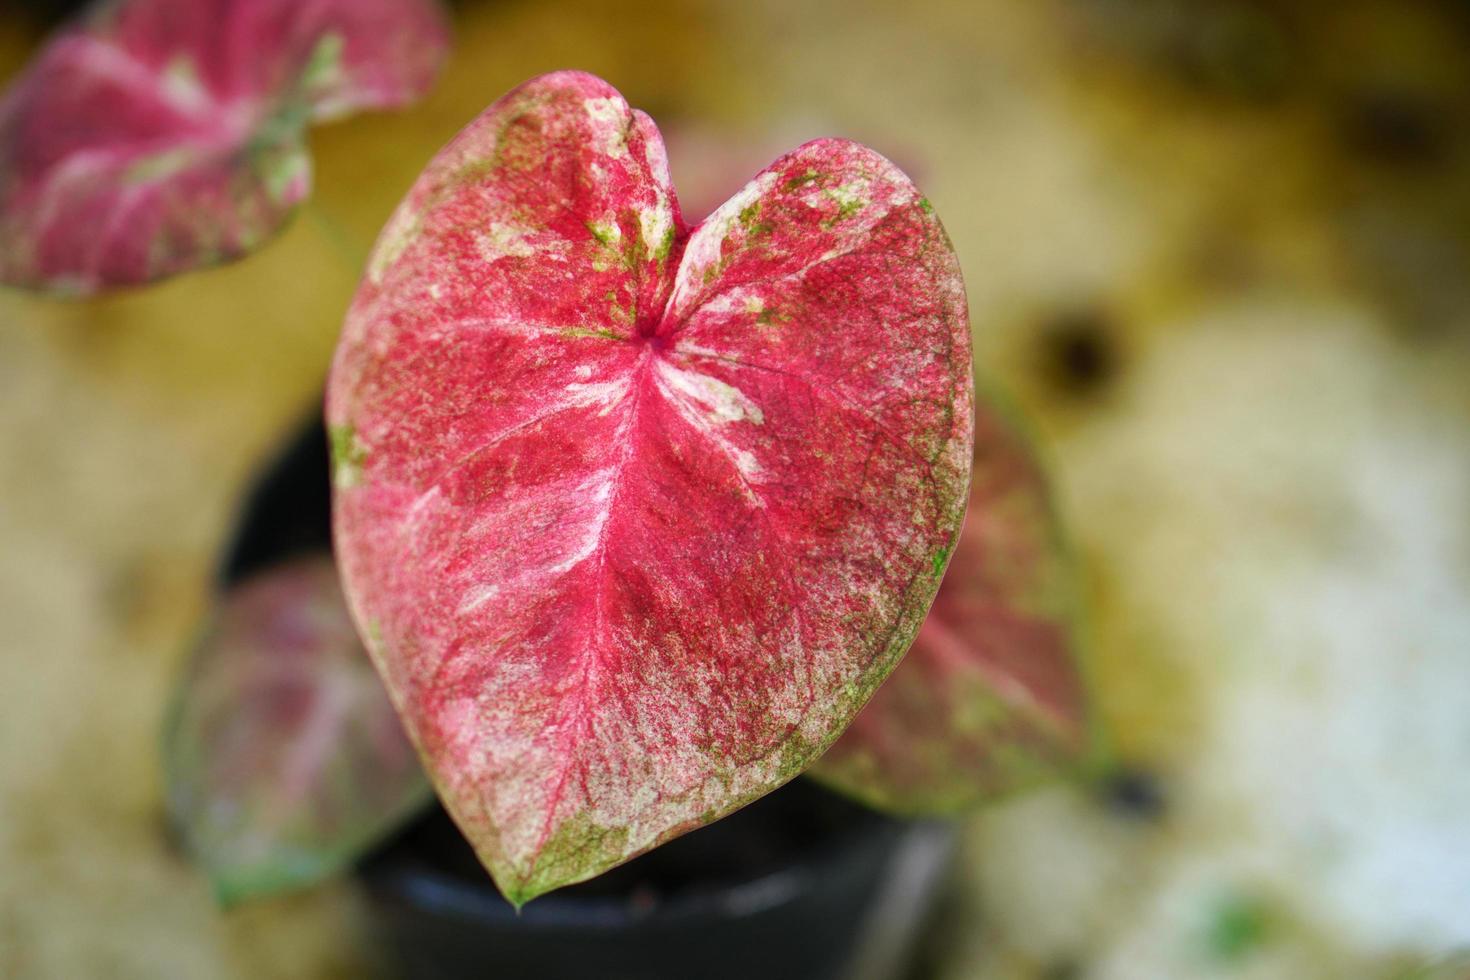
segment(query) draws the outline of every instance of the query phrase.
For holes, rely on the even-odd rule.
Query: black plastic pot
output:
[[[595,879],[536,899],[518,913],[499,895],[468,845],[438,803],[362,862],[358,871],[369,898],[373,935],[401,976],[416,978],[505,978],[634,980],[738,978],[742,980],[885,980],[905,974],[917,933],[934,903],[955,835],[946,822],[899,822],[863,808],[800,778],[723,820],[686,835]],[[266,470],[245,502],[240,524],[219,572],[223,587],[294,554],[330,548],[330,487],[327,440],[320,422],[313,420]]]

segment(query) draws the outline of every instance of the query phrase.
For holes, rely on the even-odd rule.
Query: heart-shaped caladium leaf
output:
[[[326,555],[299,559],[259,574],[231,591],[222,601],[178,693],[165,737],[165,767],[171,816],[189,850],[209,871],[218,895],[225,903],[307,885],[341,869],[426,800],[429,790],[419,761],[359,640],[345,606],[334,564]]]
[[[310,163],[303,136],[306,123],[363,109],[401,106],[425,92],[447,50],[447,27],[437,0],[105,0],[53,38],[0,102],[0,282],[71,293],[142,283],[243,255],[277,230],[309,191]]]
[[[1086,694],[1074,643],[1075,596],[1070,563],[1049,498],[1045,477],[1023,436],[1004,414],[982,401],[977,413],[973,475],[966,524],[937,597],[908,654],[842,736],[813,768],[811,774],[879,808],[906,814],[954,812],[1021,787],[1078,763],[1090,744]]]
[[[492,106],[436,156],[383,232],[348,317],[329,384],[327,414],[336,445],[335,529],[347,593],[368,644],[446,805],[512,902],[585,878],[738,808],[803,771],[841,731],[906,650],[930,605],[962,520],[971,459],[971,357],[961,270],[938,220],[908,179],[878,153],[844,140],[817,140],[778,160],[691,232],[682,223],[658,129],[601,79],[570,71],[533,79]]]

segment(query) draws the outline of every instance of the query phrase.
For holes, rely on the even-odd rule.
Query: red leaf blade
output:
[[[982,402],[978,409],[973,476],[966,523],[935,602],[907,656],[835,744],[812,769],[812,775],[878,808],[910,814],[955,812],[1026,785],[1080,760],[1089,738],[1086,694],[1073,637],[1074,600],[1071,570],[1049,500],[1045,475],[1022,436],[999,410]]]
[[[394,827],[426,798],[427,786],[415,754],[352,626],[330,558],[304,558],[272,569],[237,587],[224,599],[181,688],[164,742],[171,815],[192,853],[207,869],[222,900],[228,902],[308,886],[338,871]]]
[[[809,766],[903,653],[937,588],[933,557],[951,547],[961,519],[970,457],[970,344],[958,265],[938,223],[905,176],[872,151],[839,140],[813,143],[780,160],[693,233],[684,233],[657,129],[602,80],[569,71],[532,80],[491,107],[436,157],[385,230],[348,319],[328,389],[328,416],[339,443],[335,526],[347,591],[372,651],[446,804],[508,897],[517,902],[595,874],[764,794]]]
[[[70,293],[141,283],[242,256],[278,230],[309,190],[310,164],[302,136],[308,120],[404,104],[426,90],[447,47],[446,25],[436,0],[257,0],[128,0],[104,5],[56,36],[0,101],[0,240],[0,282]]]

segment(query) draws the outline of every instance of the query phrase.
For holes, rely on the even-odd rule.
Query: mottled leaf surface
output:
[[[490,107],[434,159],[383,232],[348,317],[329,385],[328,416],[337,450],[335,528],[349,602],[446,805],[512,902],[588,877],[733,810],[803,771],[841,730],[907,648],[931,601],[962,518],[971,454],[970,348],[961,274],[942,227],[908,179],[877,153],[844,140],[818,140],[780,159],[691,232],[682,223],[658,129],[601,79],[564,72],[532,80]]]
[[[338,871],[393,828],[428,797],[428,786],[416,755],[356,633],[345,604],[334,564],[326,555],[297,560],[261,573],[225,595],[198,649],[177,699],[164,740],[170,814],[191,852],[209,872],[221,901],[229,902],[308,885]]]
[[[0,103],[0,282],[71,293],[142,283],[240,256],[274,233],[308,193],[311,169],[303,134],[309,121],[406,104],[426,91],[447,49],[446,23],[436,0],[113,0],[101,3],[53,37]]]
[[[1087,746],[1088,724],[1084,683],[1076,661],[1073,582],[1043,473],[1021,434],[1001,412],[981,401],[977,414],[974,463],[968,517],[940,591],[908,654],[842,736],[812,769],[812,775],[882,809],[911,814],[952,812],[1018,788],[1077,762]]]

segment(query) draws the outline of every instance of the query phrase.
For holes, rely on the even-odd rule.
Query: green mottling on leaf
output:
[[[578,327],[561,330],[561,335],[570,338],[600,338],[614,340],[624,340],[624,336],[613,330],[606,328],[587,328]]]
[[[790,179],[783,185],[783,190],[788,193],[807,185],[811,184],[818,180],[819,176],[818,172],[813,169],[808,169],[804,174]]]
[[[625,242],[618,224],[599,221],[588,221],[584,224],[589,233],[598,243],[599,247],[592,257],[592,267],[595,272],[605,272],[617,266],[630,270],[634,269],[643,257],[642,252],[647,247],[642,244],[641,236],[635,236],[632,242]]]
[[[586,226],[591,235],[604,246],[610,248],[616,248],[620,241],[620,230],[616,226],[594,221],[588,221]]]
[[[624,267],[630,272],[635,273],[651,258],[647,244],[641,234],[633,234],[621,250]],[[635,227],[639,224],[635,213],[633,217],[633,223]]]
[[[945,570],[948,559],[951,552],[951,548],[945,547],[936,552],[932,559],[933,574],[937,577],[942,575]]]
[[[779,759],[777,765],[778,778],[783,781],[794,778],[806,770],[820,753],[819,747],[798,733],[793,732],[791,736],[781,744]]]
[[[934,214],[934,209],[931,203],[927,197],[919,198],[918,205],[926,214]]]
[[[518,880],[496,881],[505,897],[518,910],[532,899],[551,890],[592,877],[623,860],[626,850],[627,829],[597,825],[585,812],[580,811],[560,824],[555,832],[538,853],[532,866]]]
[[[609,289],[605,294],[605,298],[608,303],[609,313],[612,322],[625,324],[631,326],[636,318],[636,310],[632,305],[621,302],[616,291]]]
[[[759,221],[762,211],[762,202],[758,199],[740,211],[738,218],[740,224],[744,227],[749,238],[756,238],[769,235],[774,230],[771,223]]]
[[[361,477],[362,464],[367,460],[367,448],[359,441],[352,424],[332,425],[329,430],[334,485],[340,489],[347,489],[357,485]]]
[[[858,213],[869,203],[862,195],[862,190],[854,190],[852,184],[824,189],[823,194],[837,205],[836,211],[821,222],[821,226],[827,230]]]
[[[792,320],[792,315],[788,312],[775,308],[765,307],[757,314],[756,321],[757,325],[766,328],[777,328],[786,324]]]
[[[675,237],[675,232],[672,224],[665,233],[654,254],[655,260],[661,263],[667,260],[671,253]]]
[[[532,171],[542,164],[546,149],[539,126],[538,116],[549,100],[543,99],[533,99],[526,103],[523,111],[510,117],[497,131],[494,154],[488,164],[478,161],[473,166],[480,168],[486,173],[493,169],[509,169],[521,171]]]

